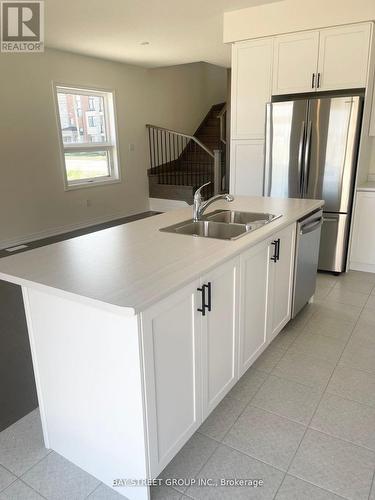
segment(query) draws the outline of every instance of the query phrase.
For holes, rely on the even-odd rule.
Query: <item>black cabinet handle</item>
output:
[[[197,309],[198,311],[202,313],[202,317],[206,315],[206,310],[207,308],[210,313],[212,309],[212,283],[208,281],[208,284],[203,284],[202,287],[196,289],[202,294],[202,307]],[[206,288],[208,292],[207,303],[206,301]]]
[[[276,256],[278,262],[280,259],[280,246],[281,242],[280,237],[277,241],[276,250]]]
[[[202,317],[206,315],[206,299],[205,295],[206,285],[204,285],[200,288],[197,288],[197,291],[201,292],[201,299],[202,307],[197,309],[197,311],[202,313]]]
[[[276,240],[275,240],[271,243],[274,247],[274,254],[271,258],[272,261],[276,263],[276,262],[280,260],[280,238]]]
[[[274,247],[274,254],[271,258],[272,261],[276,263],[277,261],[277,250],[278,240],[275,240],[271,243]]]
[[[212,308],[212,283],[210,282],[208,282],[208,285],[203,285],[208,287],[208,303],[207,307],[209,312],[211,312]]]
[[[317,88],[321,88],[320,87],[321,73],[319,72],[317,76]]]
[[[315,86],[315,73],[313,73],[312,76],[312,87],[314,90]]]

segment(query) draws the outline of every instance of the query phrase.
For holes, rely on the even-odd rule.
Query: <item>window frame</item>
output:
[[[121,171],[119,162],[118,147],[117,119],[115,101],[115,93],[113,89],[99,88],[91,86],[73,85],[53,82],[53,87],[57,125],[60,148],[61,163],[62,167],[65,191],[73,190],[90,187],[117,183],[121,183]],[[59,93],[73,94],[103,97],[103,123],[105,127],[107,139],[106,142],[96,143],[74,143],[64,144],[61,125],[58,97]],[[105,151],[108,156],[109,175],[70,181],[69,182],[65,158],[65,153],[76,152],[91,152],[93,151]]]

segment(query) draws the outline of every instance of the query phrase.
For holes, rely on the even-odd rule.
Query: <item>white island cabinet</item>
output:
[[[160,232],[161,228],[189,218],[190,208],[172,212],[5,258],[0,260],[0,278],[22,285],[27,318],[45,445],[110,486],[116,486],[116,491],[131,500],[150,500],[149,481],[156,478],[290,318],[296,221],[322,207],[322,201],[239,197],[233,203],[219,202],[214,208],[282,214],[280,218],[234,241],[227,241]]]

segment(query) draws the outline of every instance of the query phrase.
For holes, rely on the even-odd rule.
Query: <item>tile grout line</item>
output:
[[[292,474],[287,474],[288,476],[293,477],[293,478],[306,483],[327,493],[333,494],[339,498],[343,500],[351,500],[346,497],[343,497],[342,495],[333,492],[324,488],[313,483],[308,480],[299,478],[299,477]]]
[[[368,496],[368,500],[371,500],[371,496],[373,489],[375,486],[375,470],[374,472],[371,485],[370,488],[369,494]]]
[[[25,474],[28,473],[31,469],[37,465],[49,456],[53,451],[54,450],[49,450],[47,454],[42,458],[36,462],[26,470],[19,476],[16,476],[20,479],[22,479]]]
[[[244,408],[233,423],[228,430],[224,435],[221,441],[218,440],[204,434],[198,430],[196,431],[207,437],[214,440],[218,445],[208,459],[193,478],[196,478],[206,465],[218,448],[220,446],[225,446],[247,457],[250,457],[269,466],[269,464],[258,459],[250,455],[248,455],[237,449],[223,442],[223,441],[227,435],[242,415],[248,407],[255,396],[263,386],[266,381],[269,377],[268,373],[264,380]],[[285,472],[277,468],[280,472],[284,473]],[[276,469],[273,465],[272,467]],[[195,497],[190,497],[193,498]]]
[[[196,479],[200,472],[201,472],[208,462],[212,457],[216,451],[219,445],[220,444],[218,444],[209,456],[204,462],[203,464],[196,473],[193,477],[193,479]],[[198,432],[200,435],[204,435],[206,438],[208,437],[217,443],[220,443],[216,440],[211,438],[202,433],[199,432],[199,427],[195,432],[192,437]],[[172,489],[176,491],[182,495],[185,495],[186,491],[190,488],[189,487],[188,485],[185,490],[181,493],[181,491],[177,490],[176,489],[172,487]]]
[[[105,484],[101,482],[100,481],[99,485],[96,486],[95,489],[90,492],[85,498],[85,500],[89,499],[90,495],[91,495],[96,491],[97,491],[102,484]]]
[[[102,485],[106,486],[108,486],[103,484],[105,483],[103,483],[99,480],[100,481],[98,485],[85,497],[85,500],[89,499],[89,498],[95,491],[99,489]],[[84,472],[86,472],[85,470]],[[92,477],[94,477],[93,475]]]
[[[21,480],[16,476],[13,475],[15,474],[12,474],[15,478],[11,483],[4,488],[0,489],[0,494],[4,492],[4,491],[10,487],[19,480]]]
[[[330,383],[334,373],[341,359],[342,355],[348,344],[358,323],[365,306],[362,306],[361,310],[351,332],[350,336],[348,338],[343,351],[336,363],[327,383],[324,389],[317,405],[308,423],[304,434],[294,454],[289,463],[286,474],[288,474],[289,471],[299,450],[302,443],[310,427],[312,421],[315,416]],[[280,488],[279,487],[274,497],[275,500],[277,495]],[[319,486],[313,483],[315,486]],[[371,488],[370,491],[371,493]],[[334,493],[336,492],[331,492]]]
[[[226,446],[247,457],[252,458],[283,473],[285,475],[282,479],[280,484],[282,484],[284,480],[285,476],[287,472],[278,468],[251,455],[249,455],[231,446],[224,443],[224,440],[234,426],[246,410],[251,404],[252,401],[261,389],[266,382],[270,377],[272,372],[266,372],[253,368],[257,371],[264,373],[266,376],[264,380],[260,385],[244,408],[227,431],[223,436],[221,441],[214,439],[219,445]],[[307,318],[302,327],[301,330],[296,337],[297,339],[301,335],[308,322],[314,314],[314,313]],[[285,350],[282,356],[279,361],[283,358],[291,346],[295,342],[293,341]],[[213,455],[213,453],[199,471],[194,478],[196,478],[200,472],[201,472],[208,461]],[[197,432],[203,434],[198,429]],[[204,434],[207,437],[213,438]],[[278,364],[277,362],[275,366]]]
[[[42,498],[46,500],[50,500],[48,498],[41,494],[42,493],[38,491],[33,487],[24,481],[20,478],[19,477],[19,481],[20,481],[26,486],[36,493]]]

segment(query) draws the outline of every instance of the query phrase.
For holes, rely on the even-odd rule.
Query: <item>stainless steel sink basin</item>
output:
[[[160,231],[194,236],[227,240],[234,240],[263,226],[282,216],[264,213],[252,213],[236,211],[222,210],[217,210],[206,215],[199,221],[188,220],[160,229]]]
[[[257,213],[236,211],[224,210],[217,210],[204,216],[204,219],[219,222],[235,224],[243,224],[247,225],[250,224],[255,229],[271,222],[281,216],[267,213]]]
[[[232,240],[237,238],[248,232],[247,225],[225,223],[203,220],[196,222],[190,222],[183,225],[180,224],[175,230],[176,233],[219,239]]]

